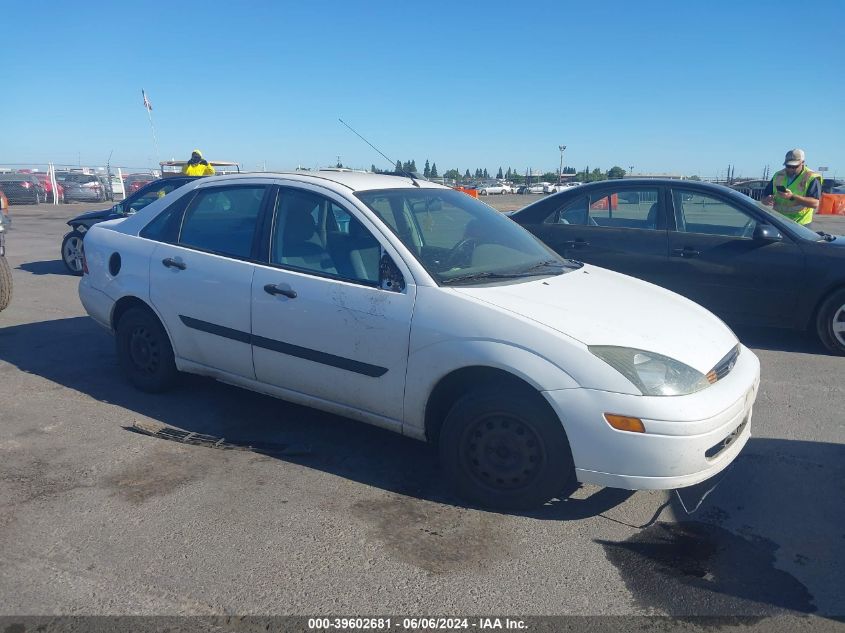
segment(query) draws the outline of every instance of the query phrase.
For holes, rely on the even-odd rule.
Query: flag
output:
[[[152,105],[146,94],[144,90],[142,88],[143,103],[144,107],[149,111],[153,110],[152,109]]]

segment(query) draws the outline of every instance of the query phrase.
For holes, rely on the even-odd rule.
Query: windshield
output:
[[[767,216],[776,220],[773,224],[777,225],[778,221],[787,225],[788,227],[796,236],[806,240],[817,241],[821,239],[819,234],[812,230],[774,211],[772,208],[765,205],[761,202],[755,200],[756,205],[765,212]]]
[[[533,236],[501,213],[461,192],[447,189],[395,189],[360,192],[356,196],[385,222],[439,284],[479,284],[501,279],[522,279],[561,274],[580,267],[580,263],[562,259]]]

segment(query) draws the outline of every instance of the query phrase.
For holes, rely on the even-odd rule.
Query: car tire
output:
[[[8,307],[11,301],[13,283],[11,270],[8,262],[5,256],[0,256],[0,311],[1,311]]]
[[[83,275],[82,258],[82,253],[84,234],[75,230],[66,234],[63,238],[61,248],[61,254],[62,260],[70,273],[77,276]]]
[[[838,355],[845,355],[845,289],[839,289],[826,298],[818,310],[816,324],[817,333],[821,341],[827,349]]]
[[[139,390],[150,393],[157,393],[167,390],[175,384],[178,374],[175,364],[173,350],[167,334],[158,318],[147,308],[135,307],[128,310],[121,317],[116,327],[116,347],[119,363],[124,373],[131,383]]]
[[[471,392],[457,401],[447,415],[440,435],[439,448],[441,463],[459,496],[470,502],[484,507],[502,510],[526,510],[540,506],[553,497],[562,497],[575,480],[574,467],[567,436],[558,418],[538,394],[489,388]]]

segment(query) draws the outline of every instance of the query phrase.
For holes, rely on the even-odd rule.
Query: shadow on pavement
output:
[[[135,389],[123,378],[117,362],[112,338],[88,317],[76,317],[0,328],[0,359],[28,372],[127,410],[121,426],[131,432],[136,423],[154,422],[187,432],[220,438],[232,443],[254,445],[254,452],[317,469],[401,495],[462,507],[468,507],[452,495],[440,472],[436,452],[428,445],[379,428],[227,385],[203,377],[184,375],[178,388],[163,394],[145,394]],[[606,489],[587,498],[556,501],[537,511],[520,514],[541,520],[578,520],[593,517],[624,502],[634,492]],[[157,436],[149,438],[151,442],[168,441]]]
[[[676,523],[656,523],[620,542],[599,541],[639,605],[681,617],[686,615],[711,616],[737,615],[767,617],[788,612],[813,613],[834,618],[845,612],[845,599],[839,589],[845,585],[845,504],[841,503],[845,489],[845,445],[841,444],[752,437],[724,479],[705,500],[698,512],[687,516],[673,493]]]
[[[66,276],[71,276],[68,270],[60,258],[55,260],[49,260],[23,263],[16,268],[36,275],[50,275],[54,274]]]

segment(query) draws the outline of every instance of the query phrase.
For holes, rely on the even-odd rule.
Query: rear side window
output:
[[[266,190],[266,186],[240,186],[236,187],[213,187],[199,190],[185,213],[179,239],[181,245],[215,253],[245,259],[250,258],[262,203]]]

